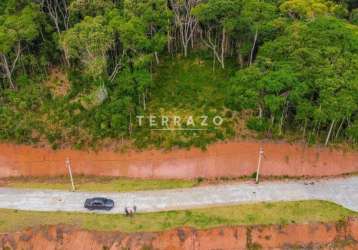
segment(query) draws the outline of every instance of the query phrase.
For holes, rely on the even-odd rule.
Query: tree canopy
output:
[[[224,139],[234,135],[239,136],[245,129],[236,132],[238,126],[242,124],[259,135],[277,138],[294,138],[310,142],[325,143],[342,142],[356,145],[358,137],[358,4],[352,0],[70,0],[2,0],[0,7],[0,139],[28,143],[39,143],[45,141],[53,146],[69,145],[77,147],[92,145],[110,140],[145,142],[159,147],[181,145],[202,145],[218,139]],[[221,114],[229,120],[225,129],[217,130],[209,128],[207,134],[196,132],[178,132],[174,134],[157,134],[149,130],[140,130],[135,123],[136,116],[146,113],[189,113],[191,107],[195,107],[194,113],[204,112]],[[192,103],[180,105],[177,97]],[[173,70],[174,65],[182,68]],[[219,84],[211,82],[218,79]]]

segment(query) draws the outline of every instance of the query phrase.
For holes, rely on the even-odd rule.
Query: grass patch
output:
[[[181,180],[137,179],[124,178],[104,177],[75,176],[74,178],[77,190],[81,191],[100,192],[127,192],[134,191],[157,190],[164,189],[187,188],[196,187],[200,182],[196,180]],[[26,177],[20,178],[9,178],[3,181],[2,187],[3,186],[14,188],[50,189],[65,190],[70,190],[71,188],[69,177],[64,176],[62,177],[58,177],[46,178],[42,177],[34,178],[35,177],[27,178]]]
[[[167,57],[164,64],[158,65],[154,79],[153,95],[151,99],[149,108],[153,111],[160,108],[183,108],[191,110],[196,109],[200,109],[203,107],[220,109],[224,106],[226,91],[230,77],[236,68],[229,64],[226,69],[217,68],[213,72],[212,63],[212,59],[208,60],[200,57],[190,57],[186,58],[178,57]]]
[[[236,184],[255,180],[256,176],[256,173],[252,173],[251,175],[238,177],[219,177],[212,179],[208,179],[201,177],[192,180],[174,179],[140,179],[121,177],[99,176],[88,176],[80,175],[74,176],[76,186],[76,190],[80,191],[99,192],[125,192],[140,191],[153,190],[172,189],[189,188],[201,186],[227,184]],[[0,178],[0,187],[18,188],[25,189],[40,189],[63,190],[71,190],[70,180],[68,176],[56,176],[54,177],[18,177]],[[282,176],[262,176],[259,180],[264,181],[299,180],[311,183],[321,178],[300,177]],[[356,173],[345,174],[338,176],[341,177],[358,176],[358,172]],[[326,177],[322,177],[322,179],[326,179]]]
[[[6,232],[18,230],[28,227],[43,225],[66,224],[78,226],[83,229],[104,231],[141,232],[159,231],[171,229],[183,226],[190,226],[199,229],[211,228],[216,226],[251,225],[262,224],[260,225],[277,224],[302,223],[307,222],[330,222],[343,220],[350,216],[358,216],[358,213],[351,211],[331,202],[321,201],[298,201],[296,202],[282,202],[250,204],[222,207],[199,209],[183,211],[174,211],[142,214],[138,214],[132,219],[119,215],[90,214],[82,213],[46,212],[32,212],[0,209],[0,232]]]
[[[157,118],[156,122],[159,128],[166,128],[166,126],[161,126],[161,117],[165,116],[169,117],[169,123],[168,127],[175,128],[201,128],[206,130],[200,131],[154,131],[150,128],[148,119],[144,119],[144,125],[138,128],[134,128],[134,137],[136,146],[140,148],[144,148],[149,145],[159,148],[170,149],[174,147],[187,148],[193,146],[205,149],[207,145],[216,141],[230,138],[234,135],[232,113],[224,108],[230,76],[234,70],[233,66],[228,65],[227,69],[216,68],[214,73],[212,66],[212,61],[204,58],[196,57],[183,58],[178,56],[165,58],[165,63],[158,66],[155,71],[154,78],[154,83],[150,93],[150,99],[144,115],[153,115]],[[219,126],[215,126],[212,121],[215,116],[219,116],[223,118],[223,123]],[[174,115],[180,117],[181,121],[179,126],[174,125],[173,119]],[[186,126],[186,122],[189,117],[193,117],[194,125]],[[202,116],[207,116],[207,126],[201,126],[203,121]]]

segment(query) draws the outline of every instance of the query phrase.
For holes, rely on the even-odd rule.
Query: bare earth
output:
[[[85,199],[93,197],[107,197],[115,200],[115,208],[109,212],[100,212],[103,213],[123,213],[125,206],[129,206],[136,205],[139,212],[152,212],[170,210],[178,210],[204,207],[259,202],[291,201],[300,200],[325,200],[334,202],[354,211],[358,211],[358,176],[351,177],[314,181],[295,181],[273,182],[265,182],[257,185],[249,183],[210,186],[184,189],[120,193],[102,193],[80,192],[71,192],[51,190],[40,190],[0,188],[0,208],[41,211],[89,212],[83,206]]]

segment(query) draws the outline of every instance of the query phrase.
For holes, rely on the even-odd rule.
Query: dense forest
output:
[[[354,145],[358,142],[358,0],[119,0],[0,0],[0,140],[20,143],[80,148],[113,145],[134,145],[140,148],[153,146],[163,148],[198,146],[203,147],[212,142],[237,137],[284,139],[326,144],[343,143]],[[204,114],[211,118],[219,115],[225,119],[220,127],[209,123],[206,130],[152,131],[149,126],[138,126],[137,116],[146,114],[192,116],[199,117]]]

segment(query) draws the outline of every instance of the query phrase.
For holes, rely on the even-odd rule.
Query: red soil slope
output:
[[[232,142],[228,143],[220,143],[209,146],[208,151],[202,151],[198,149],[184,150],[176,150],[169,152],[164,152],[157,150],[138,152],[133,151],[125,153],[120,153],[109,151],[91,152],[71,150],[54,150],[39,148],[33,148],[29,146],[19,146],[7,144],[0,144],[0,177],[21,176],[50,176],[67,174],[64,162],[67,156],[71,159],[73,172],[76,174],[110,176],[121,176],[141,178],[191,178],[204,177],[208,178],[221,177],[237,177],[250,175],[256,171],[260,144],[259,142]],[[309,147],[302,145],[293,145],[285,143],[263,143],[264,151],[264,158],[262,163],[261,174],[267,176],[331,176],[349,173],[358,172],[358,152],[334,150],[326,148],[314,147]]]
[[[358,249],[358,219],[351,218],[345,222],[333,223],[292,224],[284,226],[252,226],[248,227],[242,226],[230,227],[226,227],[204,230],[197,230],[189,228],[183,228],[157,233],[138,233],[128,234],[117,232],[99,232],[79,230],[72,227],[64,226],[55,226],[30,229],[20,232],[4,234],[0,234],[0,249],[14,249],[53,250],[57,249],[66,250],[89,250],[87,249],[100,250],[108,249],[115,250],[120,249],[141,250],[145,249],[172,250],[208,250],[216,249],[227,250],[260,249]]]

